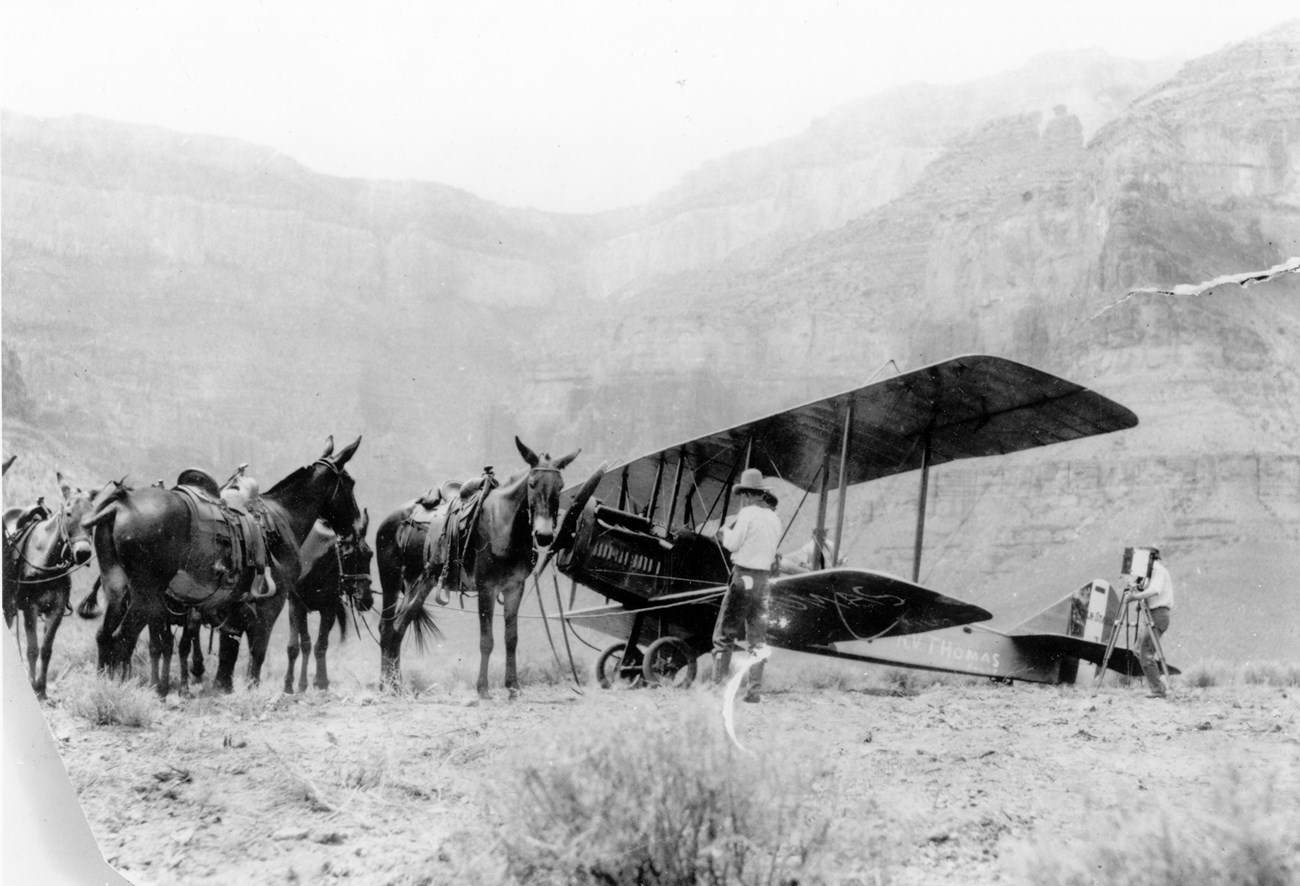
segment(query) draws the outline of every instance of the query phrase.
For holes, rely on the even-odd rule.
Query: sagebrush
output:
[[[799,756],[770,749],[751,755],[728,743],[713,698],[664,712],[658,720],[641,715],[555,739],[523,760],[495,806],[502,821],[499,831],[509,874],[521,883],[632,884],[650,886],[808,882],[826,845],[829,823],[814,811],[809,780],[798,768]]]

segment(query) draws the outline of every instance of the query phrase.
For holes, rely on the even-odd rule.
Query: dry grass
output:
[[[509,875],[524,883],[627,884],[772,884],[800,881],[815,872],[830,825],[814,813],[808,779],[776,748],[754,758],[735,750],[718,727],[716,713],[704,700],[652,722],[639,715],[625,723],[608,723],[596,735],[586,728],[553,739],[527,755],[494,804]]]
[[[1096,816],[1088,838],[1059,845],[1033,847],[1023,859],[1025,882],[1043,886],[1091,886],[1100,882],[1114,886],[1288,886],[1300,880],[1300,793],[1293,788],[1278,788],[1279,778],[1246,783],[1236,771],[1230,771],[1218,787],[1219,799],[1208,809],[1189,810],[1172,799],[1154,810],[1147,805],[1129,807],[1117,816]]]
[[[119,680],[84,670],[69,676],[62,686],[63,706],[72,713],[85,719],[95,726],[115,725],[136,728],[152,727],[161,715],[162,705],[155,692],[148,687],[134,680]]]

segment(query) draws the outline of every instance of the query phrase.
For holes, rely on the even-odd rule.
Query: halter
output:
[[[534,528],[534,512],[531,502],[531,497],[526,489],[524,499],[524,506],[529,525],[530,537],[532,545],[533,565],[535,565],[539,546]],[[550,466],[531,467],[527,476],[529,480],[537,473],[553,473],[562,477],[562,471],[558,468]]]
[[[350,600],[354,600],[358,589],[363,581],[368,583],[370,578],[369,573],[350,573],[346,571],[343,561],[342,544],[343,537],[336,534],[337,538],[334,548],[340,581],[344,583],[345,590]]]
[[[55,564],[50,566],[42,566],[31,562],[25,555],[23,548],[16,548],[17,559],[21,564],[39,572],[58,572],[65,569],[60,574],[31,579],[11,579],[15,584],[22,585],[42,584],[68,576],[82,568],[88,567],[92,561],[88,560],[81,564],[76,564],[73,558],[71,540],[67,528],[67,503],[59,508],[58,516],[50,519],[57,519],[58,535],[56,539],[56,549],[61,552]],[[26,534],[29,538],[41,521],[37,521],[13,538],[17,542],[17,537]]]

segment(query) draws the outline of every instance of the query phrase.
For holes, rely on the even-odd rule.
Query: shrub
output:
[[[646,723],[644,712],[623,722],[603,722],[597,735],[588,731],[553,738],[550,747],[534,751],[505,786],[499,806],[504,823],[499,830],[509,873],[520,881],[589,884],[766,884],[791,882],[811,871],[827,840],[828,825],[807,808],[808,785],[792,762],[794,755],[747,756],[728,743],[711,703],[691,698],[677,714],[666,714],[660,722]]]
[[[1300,828],[1295,827],[1300,796],[1282,793],[1274,786],[1277,779],[1246,783],[1234,770],[1219,789],[1220,798],[1205,811],[1192,812],[1172,801],[1158,809],[1131,807],[1104,827],[1091,829],[1088,839],[1068,845],[1066,853],[1058,846],[1034,848],[1028,857],[1024,881],[1045,886],[1088,886],[1100,882],[1113,886],[1287,886],[1300,877]]]
[[[1241,669],[1241,681],[1248,685],[1291,686],[1300,685],[1300,665],[1275,661],[1267,662],[1246,662]]]
[[[153,689],[131,680],[124,681],[98,674],[84,674],[80,680],[73,681],[66,694],[65,707],[72,713],[86,719],[94,725],[118,725],[138,728],[152,726],[161,713],[161,703]]]
[[[1234,668],[1229,664],[1218,659],[1198,662],[1184,671],[1181,679],[1186,685],[1196,688],[1206,689],[1221,685],[1229,685],[1235,682]]]

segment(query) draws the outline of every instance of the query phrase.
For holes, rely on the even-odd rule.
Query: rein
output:
[[[33,563],[26,557],[25,551],[26,543],[16,551],[18,564],[40,572],[60,572],[56,574],[32,579],[10,579],[17,585],[30,585],[41,584],[57,580],[71,575],[80,569],[88,567],[93,562],[94,557],[82,564],[75,564],[72,554],[70,536],[66,526],[67,514],[61,509],[57,518],[58,534],[57,545],[61,553],[54,566],[44,566]],[[29,539],[38,523],[32,525],[31,530],[26,533]]]

